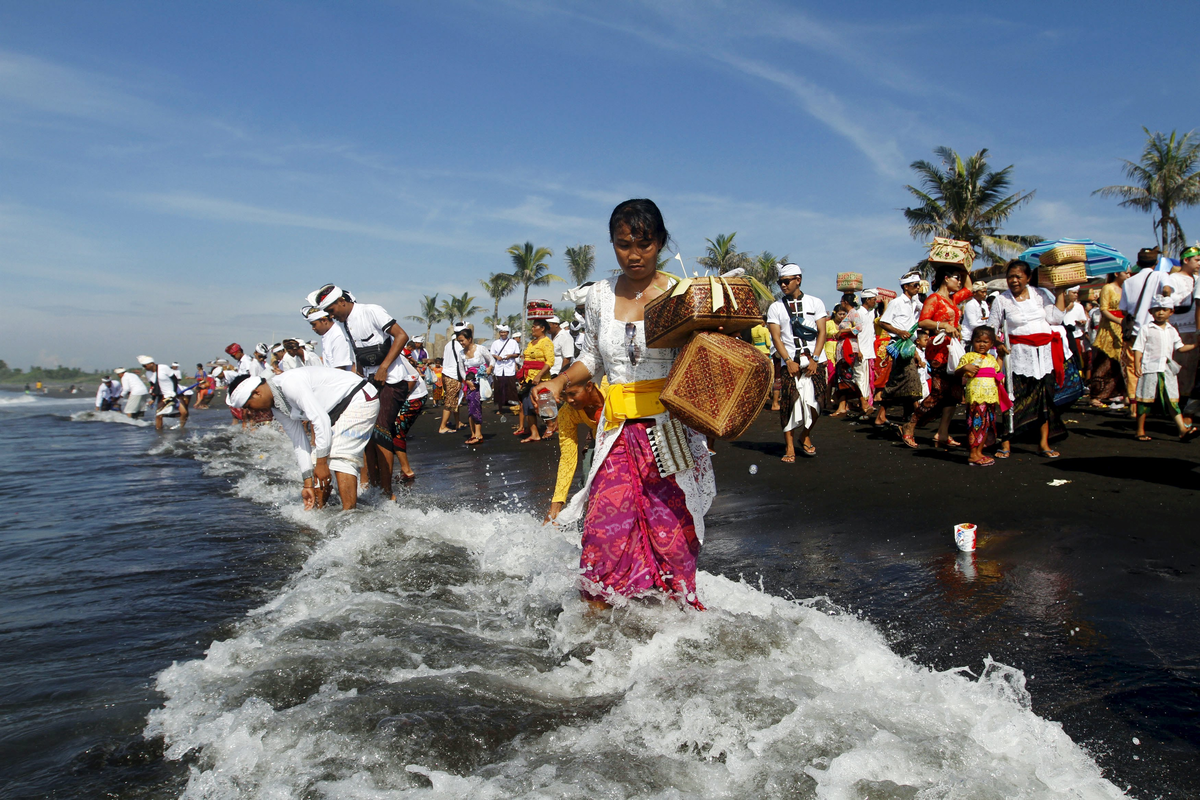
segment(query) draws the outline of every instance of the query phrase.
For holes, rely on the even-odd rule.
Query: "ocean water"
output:
[[[10,515],[0,542],[0,682],[11,689],[0,703],[0,795],[15,797],[356,798],[515,798],[519,797],[1110,798],[1124,795],[1061,726],[1034,713],[1024,672],[990,660],[938,671],[896,653],[882,629],[824,599],[782,599],[752,583],[702,571],[698,578],[704,614],[649,601],[589,615],[576,594],[577,540],[543,525],[524,503],[525,487],[540,480],[500,457],[447,465],[448,480],[468,481],[487,502],[463,503],[434,487],[407,491],[395,505],[367,494],[357,511],[307,514],[300,510],[287,439],[272,429],[244,432],[222,423],[219,411],[195,416],[195,426],[161,435],[85,409],[91,402],[16,399],[0,403],[0,494]]]

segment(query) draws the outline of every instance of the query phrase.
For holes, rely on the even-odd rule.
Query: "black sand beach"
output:
[[[1036,713],[1061,723],[1068,734],[1089,749],[1114,782],[1140,796],[1188,797],[1200,792],[1192,766],[1200,756],[1200,622],[1197,568],[1200,558],[1194,515],[1200,480],[1200,445],[1179,443],[1166,422],[1148,424],[1153,443],[1136,442],[1126,413],[1076,410],[1064,414],[1071,435],[1059,444],[1061,459],[1040,458],[1033,443],[1015,443],[1013,457],[990,468],[967,467],[965,450],[949,453],[932,449],[932,429],[917,432],[922,449],[914,451],[862,424],[822,418],[815,433],[818,456],[785,465],[777,415],[765,411],[740,440],[716,444],[717,493],[699,568],[760,584],[769,592],[803,598],[822,596],[848,613],[862,614],[888,631],[895,650],[939,670],[967,666],[977,674],[988,656],[1024,671]],[[437,409],[418,420],[410,452],[420,476],[413,490],[480,506],[496,501],[494,475],[505,472],[506,490],[541,515],[549,499],[558,446],[552,442],[522,445],[490,410],[485,416],[485,442],[471,458],[462,436],[436,434]],[[979,547],[974,555],[956,553],[951,530],[960,521],[979,525]],[[951,431],[966,440],[959,418]]]

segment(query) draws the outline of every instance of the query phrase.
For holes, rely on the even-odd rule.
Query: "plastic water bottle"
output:
[[[537,402],[537,409],[539,417],[546,420],[552,419],[557,416],[558,409],[552,393],[549,389],[538,389]]]

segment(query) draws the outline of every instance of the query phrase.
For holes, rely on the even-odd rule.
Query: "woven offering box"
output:
[[[684,346],[694,331],[723,329],[725,333],[733,334],[762,323],[762,315],[750,282],[741,278],[704,277],[681,281],[672,288],[647,303],[644,314],[646,338],[648,347],[669,348]]]
[[[1085,283],[1088,279],[1086,271],[1086,262],[1081,261],[1072,263],[1060,264],[1051,266],[1043,265],[1038,269],[1044,280],[1039,280],[1039,284],[1044,282],[1053,287],[1073,286]]]
[[[669,373],[660,396],[661,403],[676,417],[693,429],[723,439],[736,439],[749,427],[763,406],[772,383],[771,360],[753,346],[739,339],[719,333],[702,332],[695,335],[680,352]]]
[[[1086,262],[1086,247],[1082,244],[1060,244],[1043,252],[1039,256],[1040,263],[1045,266],[1067,265],[1079,262]]]
[[[897,292],[891,289],[879,288],[875,288],[878,298],[891,300],[897,298]]]
[[[543,300],[530,300],[527,305],[527,316],[529,320],[540,319],[548,319],[556,314],[550,302]]]
[[[928,258],[931,263],[938,264],[947,264],[958,265],[969,271],[974,260],[974,251],[969,242],[940,237],[936,237],[933,241]]]
[[[860,291],[863,287],[863,277],[861,273],[851,272],[837,273],[836,280],[836,287],[838,291],[845,292]]]

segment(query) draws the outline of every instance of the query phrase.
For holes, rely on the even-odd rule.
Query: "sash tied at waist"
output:
[[[1005,377],[1004,373],[993,368],[989,367],[983,367],[978,370],[975,375],[976,378],[992,378],[996,381],[999,403],[999,410],[1006,413],[1012,405],[1011,398],[1007,391],[1005,384]]]
[[[1065,355],[1062,340],[1055,332],[1023,335],[1010,335],[1010,344],[1021,344],[1038,347],[1050,345],[1054,372],[1057,386],[1061,388],[1065,381]]]
[[[666,412],[666,408],[661,404],[660,394],[666,383],[666,378],[619,384],[610,384],[606,390],[604,408],[605,430],[611,430],[622,424],[625,420],[652,417]]]

